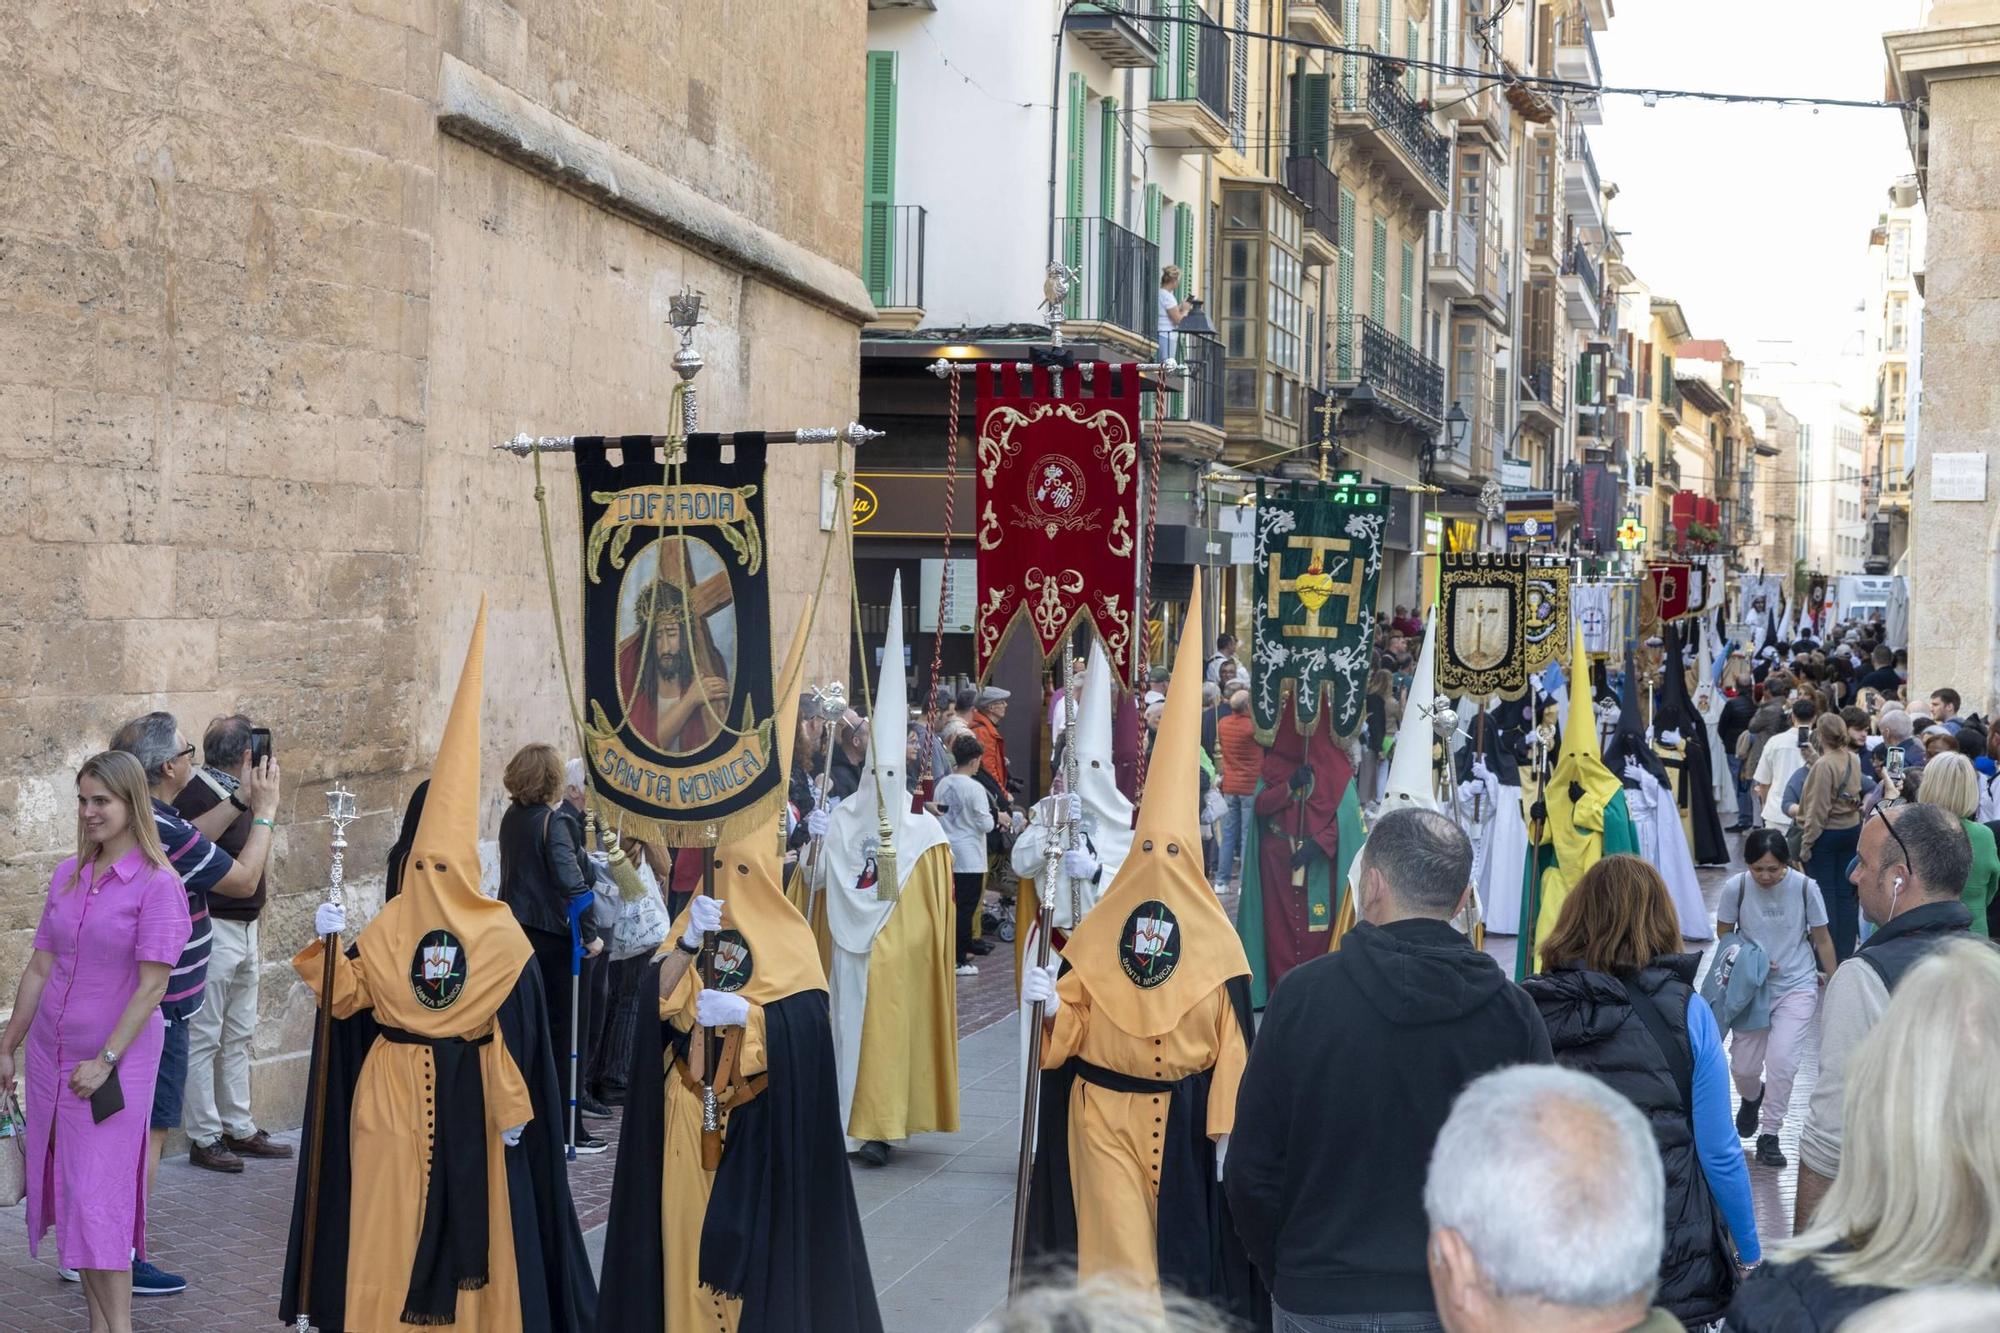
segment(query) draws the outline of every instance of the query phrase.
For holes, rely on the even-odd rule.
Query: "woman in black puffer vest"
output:
[[[1756,1263],[1760,1253],[1743,1154],[1731,1120],[1729,1077],[1714,1016],[1692,988],[1700,955],[1680,953],[1682,932],[1663,880],[1652,866],[1635,856],[1608,856],[1593,865],[1572,889],[1540,954],[1545,970],[1522,983],[1544,1017],[1558,1063],[1598,1077],[1630,1099],[1648,1118],[1659,1144],[1666,1178],[1666,1235],[1655,1302],[1693,1329],[1721,1318],[1738,1284],[1739,1265]]]

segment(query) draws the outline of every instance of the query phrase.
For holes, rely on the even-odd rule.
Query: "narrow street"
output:
[[[962,980],[960,992],[961,1129],[955,1134],[922,1136],[896,1152],[884,1169],[852,1168],[885,1326],[889,1333],[952,1333],[973,1328],[1005,1299],[1020,1106],[1011,953],[1004,945],[985,959],[977,979]],[[195,1169],[180,1158],[163,1163],[150,1226],[156,1262],[191,1279],[187,1293],[140,1303],[134,1321],[140,1329],[227,1332],[273,1329],[294,1173],[282,1164],[229,1177]],[[72,1333],[84,1323],[82,1290],[59,1280],[53,1264],[28,1257],[23,1226],[0,1226],[0,1302],[15,1333]],[[596,1129],[613,1150],[575,1163],[571,1177],[579,1214],[601,1275],[603,1237],[618,1136],[616,1120]],[[1749,1169],[1763,1239],[1789,1235],[1797,1167],[1775,1172],[1751,1162]],[[1818,1069],[1810,1053],[1796,1085],[1783,1142],[1786,1156],[1796,1164],[1798,1127]],[[1711,869],[1700,874],[1711,911],[1728,872]],[[1514,940],[1494,939],[1488,951],[1511,968]]]

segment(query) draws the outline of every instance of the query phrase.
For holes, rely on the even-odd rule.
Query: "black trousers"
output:
[[[963,964],[971,958],[970,942],[973,935],[984,887],[985,876],[983,872],[953,872],[953,895],[956,912],[956,961]]]
[[[601,969],[608,977],[606,1003],[590,1044],[591,1057],[584,1070],[586,1086],[603,1101],[607,1092],[616,1097],[623,1094],[642,1000],[641,985],[654,958],[648,951],[627,959],[616,961]]]

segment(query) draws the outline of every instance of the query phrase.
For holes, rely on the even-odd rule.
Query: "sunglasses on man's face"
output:
[[[197,746],[191,743],[182,750],[176,753],[173,757],[174,761],[193,756],[197,750]]]

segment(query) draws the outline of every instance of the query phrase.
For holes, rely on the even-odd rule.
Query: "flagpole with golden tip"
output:
[[[298,1333],[307,1333],[311,1326],[310,1311],[318,1199],[323,1155],[331,1017],[331,999],[334,987],[336,958],[341,944],[338,933],[322,937],[323,968],[315,1030],[313,1063],[311,1145],[307,1163],[306,1199],[303,1213],[295,1325]],[[326,793],[328,818],[333,827],[329,891],[325,902],[338,906],[343,904],[345,828],[357,818],[355,796],[337,781],[335,789]]]

